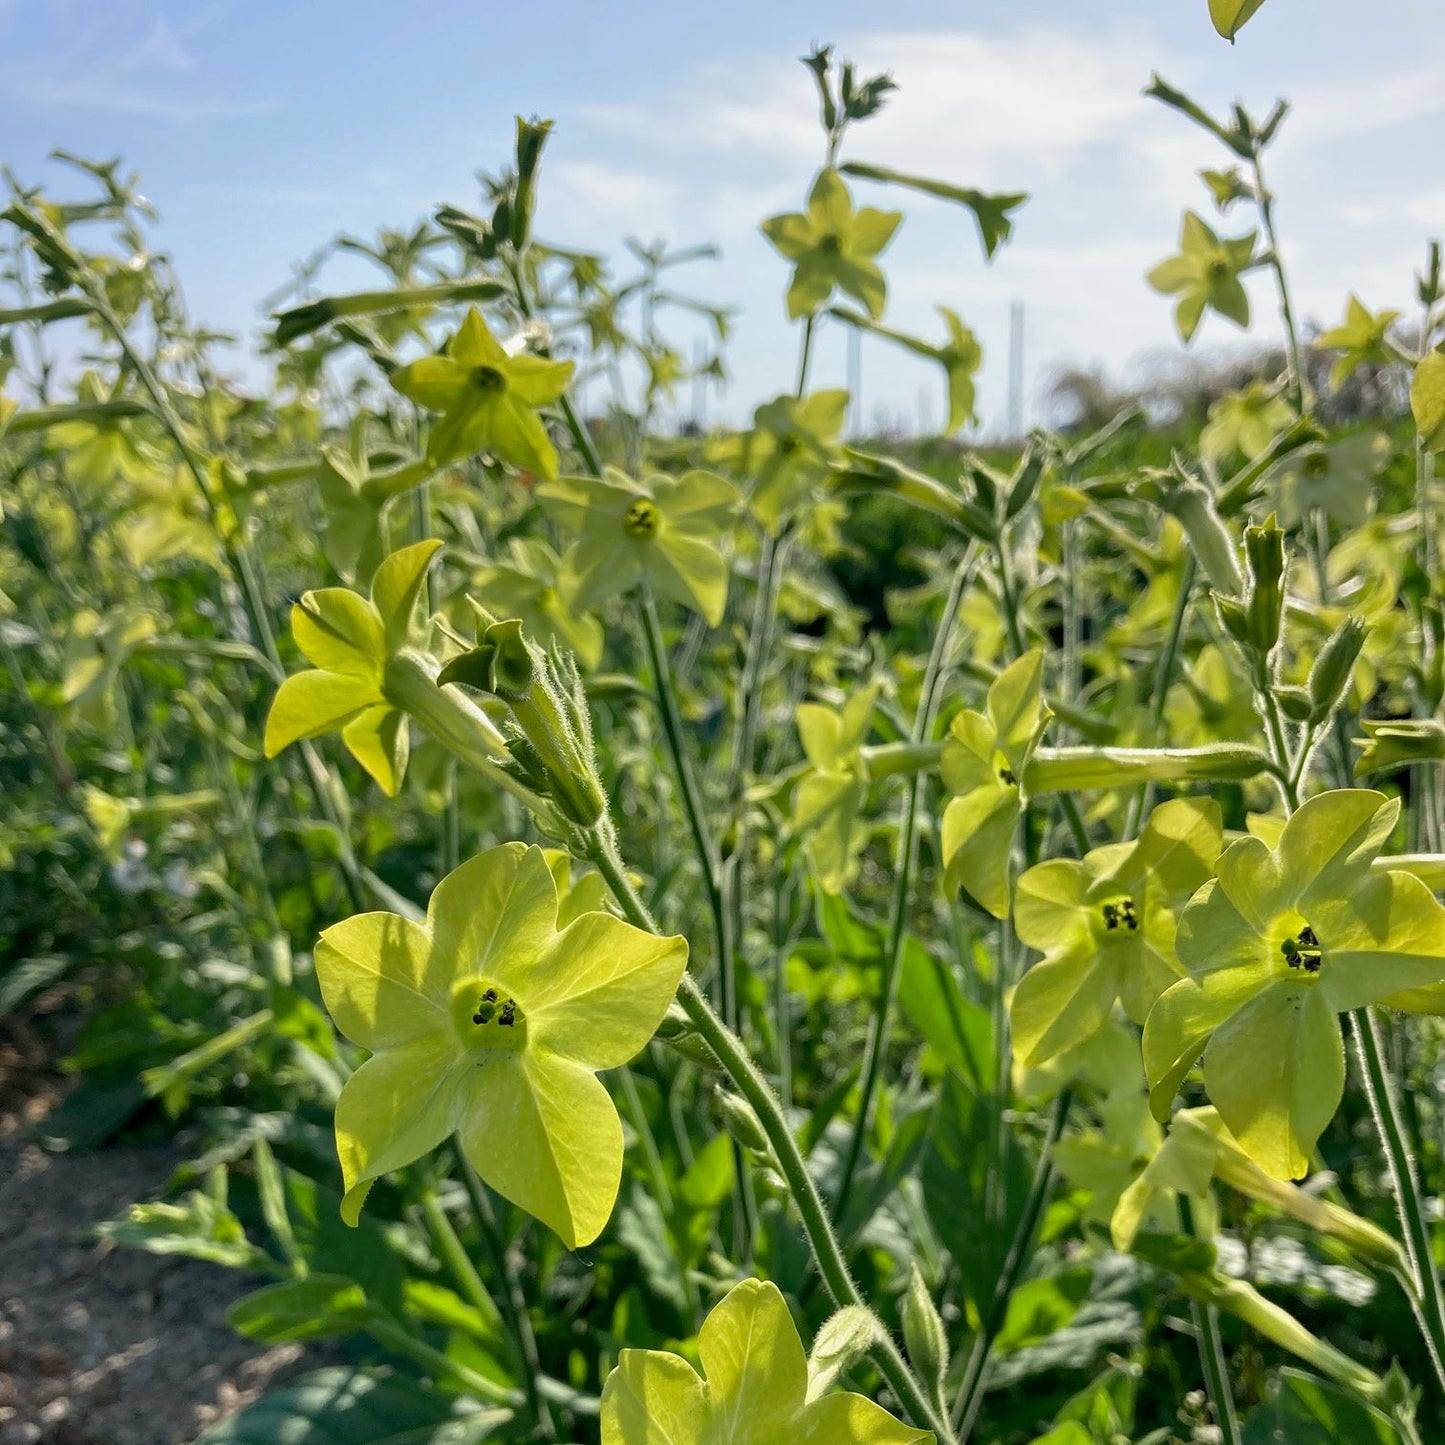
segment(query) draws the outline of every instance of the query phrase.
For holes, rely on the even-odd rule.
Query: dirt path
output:
[[[263,1350],[234,1335],[224,1320],[228,1304],[252,1286],[247,1277],[207,1264],[100,1247],[84,1239],[87,1227],[160,1190],[180,1156],[164,1148],[121,1148],[71,1155],[48,1154],[30,1142],[30,1133],[60,1098],[59,1080],[45,1067],[42,1043],[32,1030],[13,1022],[0,1033],[0,1445],[187,1445],[207,1426],[261,1393],[276,1376],[294,1373],[303,1354],[300,1345]]]

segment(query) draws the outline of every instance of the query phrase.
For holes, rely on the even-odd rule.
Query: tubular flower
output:
[[[607,468],[603,478],[570,477],[542,485],[537,491],[560,521],[580,534],[562,561],[561,587],[576,612],[586,612],[644,582],[666,597],[700,612],[712,627],[721,623],[727,598],[728,566],[722,543],[728,534],[739,496],[733,483],[705,471],[691,470],[676,478],[657,473],[639,481],[614,468]]]
[[[1407,1007],[1410,993],[1445,980],[1445,909],[1421,881],[1406,873],[1371,868],[1398,819],[1399,803],[1369,789],[1329,791],[1307,801],[1286,823],[1273,850],[1253,835],[1233,843],[1180,917],[1175,949],[1190,975],[1161,994],[1143,1031],[1144,1060],[1156,1117],[1166,1118],[1179,1085],[1202,1052],[1205,1084],[1223,1122],[1256,1164],[1278,1180],[1304,1175],[1311,1150],[1340,1103],[1344,1079],[1343,1045],[1337,1014],[1377,1003]]]
[[[811,191],[806,212],[778,215],[762,223],[761,229],[774,246],[796,266],[787,294],[788,313],[793,320],[812,315],[828,301],[836,287],[860,301],[874,320],[882,316],[886,297],[886,282],[875,258],[887,247],[903,215],[867,207],[854,211],[848,188],[835,168],[829,167],[820,172]]]
[[[1107,1020],[1117,999],[1134,1022],[1142,1024],[1159,995],[1184,975],[1175,955],[1176,914],[1209,877],[1223,845],[1220,807],[1210,800],[1176,799],[1160,805],[1135,843],[1097,848],[1081,860],[1057,859],[1030,868],[1018,879],[1013,920],[1020,939],[1045,955],[1023,975],[1010,1004],[1014,1045],[1024,1065],[1034,1067],[1090,1037]]]
[[[549,479],[556,477],[559,458],[536,409],[556,401],[564,392],[576,365],[570,361],[561,362],[525,353],[510,354],[490,331],[480,312],[474,306],[442,354],[420,358],[391,374],[392,387],[420,405],[445,414],[431,433],[426,456],[435,468],[486,449],[506,462]]]
[[[431,539],[394,552],[376,570],[368,599],[344,587],[306,592],[292,610],[292,632],[298,647],[314,668],[288,677],[277,692],[265,725],[264,752],[269,759],[293,742],[338,730],[351,754],[390,797],[399,791],[409,755],[409,737],[405,716],[385,696],[383,683],[387,658],[407,641],[412,616],[426,570],[441,543]]]
[[[736,1285],[705,1319],[697,1343],[705,1378],[680,1356],[668,1352],[626,1349],[608,1378],[602,1396],[602,1445],[808,1445],[925,1445],[934,1435],[903,1425],[879,1405],[856,1393],[841,1393],[809,1399],[809,1365],[784,1298],[775,1285],[749,1278]]]
[[[623,1142],[618,1113],[596,1072],[623,1065],[647,1044],[666,1012],[686,967],[687,945],[682,937],[657,938],[606,912],[583,912],[558,930],[558,885],[541,849],[514,843],[488,849],[438,883],[423,924],[384,911],[357,915],[324,931],[315,955],[322,996],[341,1033],[373,1055],[348,1079],[336,1106],[335,1129],[345,1188],[342,1216],[354,1225],[374,1179],[417,1160],[455,1133],[477,1173],[496,1191],[555,1230],[570,1249],[595,1240],[611,1214],[620,1182]]]
[[[1051,715],[1041,697],[1042,652],[1035,649],[1002,671],[989,688],[985,713],[963,710],[954,717],[942,748],[941,773],[945,784],[953,794],[942,819],[942,845],[946,868],[945,885],[951,890],[962,887],[995,918],[1006,918],[1009,904],[1008,865],[1014,831],[1023,808],[1022,783],[1026,766]]]

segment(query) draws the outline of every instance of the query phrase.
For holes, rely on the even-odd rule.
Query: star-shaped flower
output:
[[[849,392],[831,388],[800,399],[785,394],[755,410],[753,432],[746,434],[736,460],[743,473],[756,479],[748,502],[754,513],[774,535],[815,485],[833,470],[839,439],[846,418]]]
[[[1303,1176],[1313,1147],[1338,1106],[1344,1087],[1344,1055],[1338,1015],[1445,980],[1445,910],[1426,886],[1408,873],[1371,868],[1398,820],[1400,802],[1368,789],[1325,792],[1307,801],[1286,823],[1273,850],[1253,835],[1234,842],[1216,863],[1216,877],[1202,887],[1181,915],[1175,949],[1190,974],[1159,997],[1144,1027],[1144,1060],[1156,1117],[1166,1118],[1181,1081],[1202,1053],[1205,1086],[1224,1123],[1259,1166],[1278,1179]]]
[[[663,595],[700,612],[712,627],[721,623],[727,598],[728,564],[723,548],[739,499],[736,487],[725,479],[697,469],[675,477],[657,473],[637,481],[616,468],[607,468],[603,478],[569,477],[544,484],[537,493],[561,522],[580,534],[563,559],[561,586],[575,611],[588,611],[644,582]]]
[[[1236,451],[1251,460],[1266,450],[1275,439],[1294,419],[1294,411],[1274,386],[1257,381],[1221,397],[1210,406],[1208,420],[1200,435],[1200,448],[1206,456],[1218,461],[1232,457]]]
[[[441,542],[429,539],[391,554],[376,570],[368,599],[344,587],[308,591],[292,609],[292,632],[298,647],[314,668],[288,677],[277,692],[267,719],[264,743],[266,757],[273,757],[293,742],[339,730],[346,747],[389,797],[400,790],[409,752],[409,734],[405,716],[385,697],[383,682],[387,657],[405,642],[426,569]]]
[[[1331,443],[1314,442],[1290,454],[1275,470],[1279,516],[1286,525],[1293,525],[1316,507],[1346,528],[1363,526],[1369,515],[1381,474],[1388,465],[1394,450],[1385,433],[1366,432]]]
[[[1222,847],[1222,822],[1218,804],[1204,799],[1176,799],[1158,806],[1136,842],[1094,849],[1081,860],[1054,859],[1029,869],[1019,878],[1014,904],[1014,926],[1021,941],[1045,953],[1022,977],[1010,1004],[1014,1047],[1025,1065],[1035,1067],[1093,1034],[1108,1018],[1117,999],[1133,1022],[1142,1024],[1159,995],[1183,976],[1174,949],[1177,913],[1208,878]]]
[[[524,633],[544,646],[555,640],[575,653],[585,668],[595,669],[601,660],[604,631],[596,618],[568,603],[561,592],[561,559],[544,540],[513,537],[508,544],[505,560],[485,565],[472,574],[471,596],[496,617],[520,619]]]
[[[1365,365],[1384,366],[1400,360],[1390,343],[1389,330],[1400,315],[1399,310],[1384,310],[1374,314],[1352,293],[1347,300],[1345,316],[1341,324],[1320,334],[1315,344],[1322,350],[1337,350],[1341,352],[1331,367],[1330,385],[1337,388],[1358,368]]]
[[[1008,869],[1014,831],[1024,805],[1023,781],[1025,768],[1052,714],[1041,698],[1042,652],[1035,649],[1003,670],[989,688],[985,712],[962,710],[953,719],[942,749],[941,776],[954,796],[945,809],[942,824],[942,846],[946,867],[945,886],[951,890],[961,887],[995,918],[1007,917],[1009,902]]]
[[[524,353],[511,354],[492,334],[479,311],[473,307],[441,355],[424,357],[398,369],[390,378],[393,386],[410,399],[445,416],[432,430],[426,455],[434,468],[488,449],[505,462],[551,479],[557,475],[558,457],[536,409],[554,402],[563,394],[576,366],[572,361],[559,362]]]
[[[1221,239],[1201,217],[1189,210],[1184,217],[1179,254],[1160,263],[1148,275],[1149,284],[1160,293],[1178,295],[1175,314],[1177,328],[1186,344],[1192,339],[1206,309],[1212,309],[1242,327],[1249,325],[1249,299],[1239,277],[1252,261],[1257,234],[1252,232],[1242,237]]]
[[[861,754],[879,689],[873,685],[852,696],[839,710],[817,703],[803,703],[798,708],[797,727],[810,768],[799,781],[794,795],[792,825],[795,831],[807,831],[806,851],[820,886],[829,894],[840,893],[854,872],[865,834],[857,825],[859,810],[867,791],[867,774]]]
[[[857,299],[875,320],[884,313],[886,281],[874,258],[887,247],[903,215],[867,207],[854,211],[849,190],[836,169],[829,167],[820,172],[812,188],[806,212],[778,215],[763,222],[761,229],[776,248],[796,265],[787,295],[788,314],[793,320],[812,315],[828,301],[836,287]]]
[[[683,937],[657,938],[606,912],[584,912],[559,931],[557,883],[540,848],[511,843],[485,851],[445,877],[433,893],[424,925],[382,911],[355,916],[324,931],[314,957],[323,998],[341,1033],[373,1055],[348,1079],[336,1106],[335,1128],[345,1187],[343,1217],[354,1225],[373,1180],[420,1158],[455,1133],[477,1173],[496,1191],[555,1230],[570,1249],[592,1242],[609,1219],[620,1184],[623,1138],[617,1110],[596,1072],[624,1065],[649,1042],[675,994],[688,957]]]
[[[705,1379],[677,1354],[647,1350],[623,1350],[605,1385],[602,1400],[602,1445],[923,1445],[934,1440],[932,1433],[905,1426],[872,1400],[850,1392],[809,1399],[809,1362],[783,1296],[774,1284],[748,1279],[736,1285],[705,1319],[697,1341]]]

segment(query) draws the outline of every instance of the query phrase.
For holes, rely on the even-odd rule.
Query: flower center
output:
[[[623,529],[627,536],[646,541],[656,535],[660,520],[660,515],[654,502],[646,498],[638,498],[628,507],[623,520]]]
[[[1311,453],[1305,458],[1303,468],[1306,475],[1312,479],[1319,480],[1327,476],[1330,468],[1328,456],[1324,452],[1320,451]]]
[[[479,365],[472,370],[471,379],[474,385],[484,393],[495,394],[505,390],[507,383],[505,375],[498,369],[489,365]]]
[[[1313,975],[1319,972],[1322,960],[1320,945],[1314,930],[1306,923],[1294,934],[1286,937],[1279,945],[1287,966]]]
[[[1134,932],[1138,930],[1140,923],[1135,901],[1132,897],[1126,895],[1102,904],[1100,911],[1105,930],[1109,932],[1125,931]]]
[[[464,980],[454,988],[452,1004],[452,1020],[463,1046],[469,1050],[494,1049],[521,1051],[525,1045],[527,1031],[525,1014],[515,998],[505,988],[490,980],[484,978]]]
[[[1224,259],[1217,259],[1209,263],[1207,270],[1207,278],[1212,283],[1219,283],[1229,277],[1232,269]]]
[[[818,249],[828,255],[835,256],[840,254],[842,247],[840,237],[834,232],[827,232],[818,239]]]
[[[999,781],[1006,786],[1011,787],[1017,787],[1017,777],[1011,768],[1006,765],[1001,765],[997,770],[997,776]]]

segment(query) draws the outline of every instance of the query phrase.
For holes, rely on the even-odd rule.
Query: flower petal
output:
[[[482,852],[445,876],[433,892],[427,912],[437,957],[443,961],[450,982],[485,973],[499,986],[515,988],[518,976],[531,968],[556,937],[557,895],[555,882],[540,847],[509,843]]]
[[[602,1392],[601,1423],[603,1445],[699,1445],[705,1424],[706,1398],[704,1384],[688,1362],[672,1353],[624,1348]]]
[[[476,1076],[460,1138],[468,1158],[486,1184],[554,1230],[570,1250],[589,1244],[601,1233],[612,1212],[620,1182],[623,1147],[621,1123],[609,1093],[590,1070],[563,1058],[538,1056],[530,1051],[520,1054],[491,1053]]]
[[[492,333],[481,313],[476,307],[472,307],[447,347],[448,355],[469,370],[478,366],[487,365],[505,372],[510,365],[511,359]]]
[[[1281,834],[1278,851],[1283,881],[1293,901],[1308,916],[1311,902],[1344,896],[1364,880],[1373,861],[1384,846],[1399,816],[1400,803],[1370,789],[1344,789],[1322,793],[1306,801],[1291,817]]]
[[[366,709],[342,727],[342,738],[346,747],[387,796],[394,798],[399,793],[409,755],[409,724],[405,715],[386,702]]]
[[[1118,970],[1100,955],[1093,940],[1086,933],[1065,951],[1053,954],[1028,969],[1016,988],[1009,1008],[1015,1051],[1026,1067],[1038,1066],[1092,1035],[1107,1020],[1118,993]]]
[[[807,1364],[801,1340],[780,1290],[770,1282],[748,1279],[736,1285],[705,1319],[698,1338],[698,1350],[706,1376],[712,1408],[711,1423],[714,1438],[723,1441],[750,1441],[758,1437],[786,1439],[785,1426],[798,1415],[804,1404],[808,1380]],[[765,1422],[771,1428],[766,1437],[758,1427]]]
[[[810,1404],[803,1414],[800,1433],[790,1437],[795,1445],[922,1445],[933,1440],[933,1434],[904,1424],[875,1402],[855,1393],[837,1393]]]
[[[1384,1000],[1387,996],[1430,987],[1445,980],[1445,909],[1422,880],[1401,871],[1373,875],[1345,901],[1315,907],[1309,916],[1321,941],[1325,960],[1318,976],[1318,986],[1335,1012],[1344,1012]]]
[[[432,937],[425,928],[395,914],[380,911],[356,915],[323,930],[314,954],[315,968],[326,1007],[345,1038],[373,1052],[388,1049],[447,1027],[449,1000],[447,981],[434,969]]]
[[[329,672],[361,677],[378,677],[385,658],[384,628],[380,616],[369,601],[349,589],[337,587],[308,591],[292,609],[291,617],[293,637],[304,656],[316,667]]]
[[[534,355],[520,354],[510,359],[506,367],[510,391],[519,399],[531,407],[539,407],[556,401],[565,391],[577,365],[572,360],[558,361]]]
[[[379,689],[364,679],[310,669],[287,677],[278,691],[268,714],[264,739],[264,753],[272,758],[292,742],[321,735],[342,728],[360,712],[380,699]]]
[[[448,411],[459,401],[467,386],[469,374],[467,368],[449,356],[427,356],[410,363],[391,373],[390,382],[397,391],[422,406],[435,411]]]
[[[520,398],[508,394],[495,408],[488,446],[502,459],[516,467],[530,471],[545,479],[554,479],[558,473],[559,463],[557,453],[544,425],[537,413]]]
[[[1273,958],[1263,935],[1274,915],[1273,911],[1263,919],[1252,919],[1245,916],[1228,893],[1222,880],[1207,882],[1183,911],[1173,942],[1179,961],[1197,978],[1224,970],[1248,967]],[[1268,851],[1260,843],[1256,848],[1245,850],[1250,860],[1261,856],[1268,860]],[[1240,845],[1236,843],[1220,861],[1221,873],[1226,869],[1226,862]],[[1247,839],[1241,842],[1259,842]]]
[[[691,536],[674,527],[665,526],[655,541],[642,555],[646,575],[658,592],[681,604],[698,610],[711,627],[719,626],[725,613],[729,576],[727,559],[714,539]]]
[[[635,1056],[651,1039],[674,997],[687,963],[688,945],[682,936],[656,937],[606,912],[583,913],[557,935],[552,947],[528,970],[509,970],[506,981],[526,1000],[531,1036],[538,1046],[596,1069],[616,1068]]]
[[[1310,1153],[1338,1107],[1343,1094],[1345,1065],[1339,1024],[1323,992],[1315,984],[1280,981],[1258,993],[1217,1028],[1204,1057],[1205,1082],[1212,1102],[1237,1141],[1262,1169],[1277,1179],[1301,1178],[1308,1170]]]
[[[345,1083],[335,1110],[335,1131],[345,1190],[341,1213],[348,1224],[355,1225],[372,1182],[379,1176],[412,1163],[442,1143],[458,1127],[467,1079],[465,1069],[456,1067],[459,1051],[446,1034],[431,1033],[378,1053],[361,1065]]]

